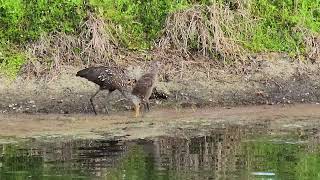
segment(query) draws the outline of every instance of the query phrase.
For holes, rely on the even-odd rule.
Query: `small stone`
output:
[[[27,103],[34,104],[35,102],[36,101],[31,100]]]

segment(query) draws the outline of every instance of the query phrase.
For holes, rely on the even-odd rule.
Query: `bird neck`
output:
[[[157,78],[157,76],[159,71],[159,67],[152,67],[149,72],[151,74],[153,74],[151,75],[155,78]]]

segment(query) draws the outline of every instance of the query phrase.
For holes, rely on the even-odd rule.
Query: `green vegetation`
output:
[[[66,1],[62,0],[56,0],[52,1],[48,0],[30,0],[26,1],[22,0],[0,0],[0,22],[1,26],[0,31],[1,36],[0,37],[2,41],[21,44],[39,38],[42,33],[46,33],[55,31],[68,33],[77,31],[77,29],[85,16],[85,12],[82,0],[70,0]]]
[[[251,13],[257,21],[249,32],[245,32],[243,40],[246,47],[257,52],[262,51],[296,52],[298,49],[300,52],[304,52],[303,36],[303,32],[298,29],[307,29],[313,32],[320,32],[320,0],[307,0],[299,1],[285,0],[281,1],[261,0],[254,0],[251,6]]]
[[[32,149],[28,150],[24,149],[27,145],[23,143],[18,145],[14,144],[0,145],[0,180],[23,180],[27,179],[42,180],[60,180],[83,179],[89,179],[89,177],[82,175],[85,173],[79,168],[75,169],[72,163],[65,163],[58,166],[54,166],[59,162],[54,162],[48,163],[44,156],[32,154]]]
[[[144,1],[138,0],[66,0],[0,0],[0,41],[2,45],[0,49],[0,68],[5,75],[14,76],[25,60],[26,47],[33,42],[38,40],[40,36],[52,36],[58,33],[80,36],[83,24],[87,19],[89,12],[102,18],[107,23],[106,30],[120,43],[116,45],[127,49],[148,50],[152,48],[157,41],[171,35],[168,43],[178,46],[185,45],[184,49],[189,52],[206,50],[210,56],[223,56],[234,61],[244,49],[250,52],[284,52],[295,55],[303,55],[315,47],[307,47],[305,40],[311,33],[319,37],[320,29],[320,0],[285,0],[281,1],[263,0],[236,1],[232,0],[163,0],[159,1],[155,0]],[[193,13],[198,13],[196,17],[189,13],[189,18],[184,18],[180,15],[178,19],[173,18],[172,14],[188,11],[199,4],[203,9],[195,8]],[[186,22],[191,21],[180,27],[184,30],[189,30],[190,34],[183,32],[175,32],[175,27]],[[171,19],[176,24],[168,24],[166,20]],[[11,47],[18,47],[18,50],[10,51]],[[218,11],[215,15],[212,11]],[[218,45],[221,49],[216,49]],[[241,48],[233,48],[238,46]]]
[[[10,49],[6,46],[0,46],[0,71],[8,77],[11,78],[15,78],[19,71],[21,66],[24,64],[25,60],[25,55],[18,51],[19,50],[12,49],[13,47]]]
[[[303,144],[280,143],[268,141],[268,139],[264,139],[256,141],[248,142],[243,144],[243,152],[246,152],[245,158],[251,166],[245,167],[247,172],[270,172],[275,173],[275,179],[318,179],[320,176],[319,169],[320,171],[320,162],[319,145],[315,146],[313,150],[309,150],[310,146]]]
[[[154,0],[145,1],[135,0],[123,0],[119,1],[109,0],[90,0],[90,4],[95,7],[97,12],[107,20],[109,20],[116,25],[112,28],[113,32],[120,41],[123,46],[133,49],[145,49],[150,48],[155,40],[159,38],[159,34],[162,29],[166,18],[169,12],[174,12],[174,11],[188,7],[189,3],[185,0],[179,0],[175,1],[167,0],[160,0],[162,1]]]
[[[146,154],[140,146],[136,146],[132,148],[132,149],[120,162],[118,167],[114,168],[110,171],[106,177],[106,179],[117,180],[124,179],[139,180],[158,179],[156,175],[156,168],[154,167],[154,163],[152,157]]]

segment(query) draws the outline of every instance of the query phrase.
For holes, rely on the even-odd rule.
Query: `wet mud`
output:
[[[270,132],[285,133],[290,131],[301,132],[319,127],[320,111],[319,112],[320,105],[281,105],[269,106],[266,105],[262,106],[257,106],[228,108],[178,109],[156,109],[140,118],[133,118],[133,112],[119,112],[109,116],[104,115],[72,114],[67,115],[55,114],[0,114],[0,136],[3,141],[27,138],[34,138],[38,139],[55,138],[96,139],[134,139],[163,136],[193,136],[204,135],[214,128],[234,125],[246,127],[247,129],[261,127],[270,129]]]

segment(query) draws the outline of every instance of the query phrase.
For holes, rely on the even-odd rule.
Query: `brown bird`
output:
[[[118,90],[121,92],[124,97],[134,102],[138,101],[137,97],[132,96],[130,92],[129,87],[133,84],[135,80],[128,77],[128,76],[125,72],[125,70],[119,67],[114,66],[108,67],[102,66],[98,66],[100,67],[91,67],[78,71],[76,75],[77,76],[84,78],[98,85],[99,85],[99,89],[96,92],[96,93],[91,96],[90,101],[92,107],[95,114],[97,114],[95,107],[93,103],[93,98],[102,90],[108,90],[108,91],[107,100],[113,91]],[[106,110],[109,115],[109,113],[108,108],[106,106]]]
[[[149,103],[149,99],[155,86],[155,84],[157,80],[158,72],[161,65],[159,61],[155,61],[152,65],[150,71],[142,76],[136,83],[131,93],[139,98],[138,104],[137,102],[133,102],[135,107],[135,117],[138,117],[140,113],[140,107],[142,103],[144,105],[144,109],[146,109],[150,110]]]

